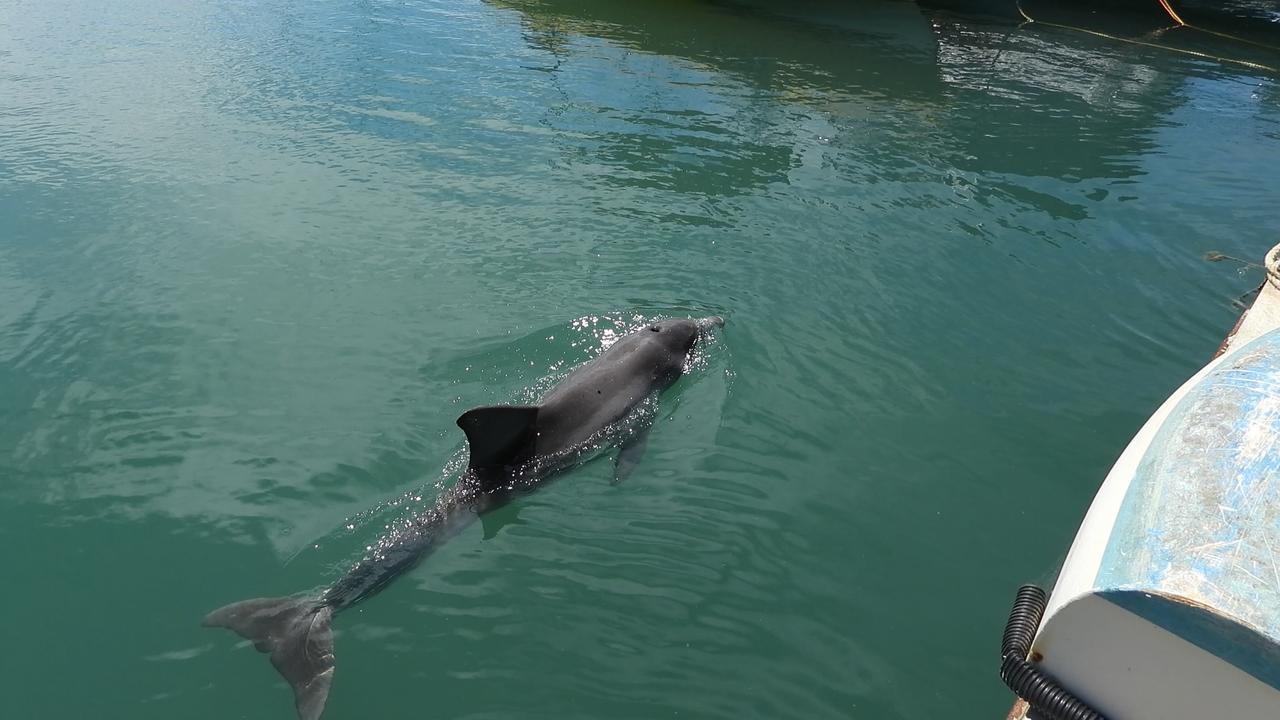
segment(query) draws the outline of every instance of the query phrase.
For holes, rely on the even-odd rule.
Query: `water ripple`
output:
[[[607,461],[589,463],[496,516],[496,536],[471,528],[376,600],[339,619],[339,675],[327,717],[391,717],[428,708],[439,717],[502,718],[538,712],[564,717],[926,717],[1008,701],[988,667],[1010,586],[1050,577],[1100,477],[1148,412],[1211,353],[1234,318],[1230,301],[1262,278],[1200,259],[1209,250],[1255,259],[1273,242],[1279,115],[1275,78],[1155,49],[886,2],[575,2],[571,0],[287,2],[131,0],[105,5],[0,1],[0,459],[0,531],[11,576],[32,579],[9,595],[14,615],[38,619],[9,634],[7,716],[287,717],[290,701],[261,659],[197,628],[198,617],[223,601],[320,587],[454,477],[465,455],[454,419],[472,405],[531,400],[626,329],[660,315],[726,314],[730,323],[663,401],[648,454],[634,478],[613,487]],[[1006,529],[1033,521],[1038,531],[1009,548]],[[47,652],[70,637],[90,655]],[[1228,52],[1175,34],[1177,47]],[[55,685],[75,673],[76,693]]]

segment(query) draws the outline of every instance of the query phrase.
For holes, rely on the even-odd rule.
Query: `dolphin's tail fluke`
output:
[[[314,600],[301,600],[294,598],[258,598],[231,604],[214,611],[205,617],[202,624],[208,627],[226,627],[252,642],[258,651],[270,654],[271,663],[289,683],[294,691],[299,720],[317,720],[323,711],[331,684],[334,671],[333,636],[330,623],[332,612],[330,607]]]

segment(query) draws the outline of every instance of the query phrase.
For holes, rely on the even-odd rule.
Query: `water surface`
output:
[[[1261,278],[1201,259],[1210,250],[1256,259],[1274,242],[1280,179],[1280,91],[1267,72],[1000,18],[966,18],[892,1],[767,3],[553,0],[0,2],[0,536],[6,568],[0,713],[7,717],[290,718],[291,698],[263,657],[197,622],[210,609],[239,598],[297,592],[333,581],[388,524],[431,496],[463,448],[454,420],[466,407],[525,399],[626,327],[660,315],[726,314],[729,327],[664,401],[646,460],[625,484],[611,487],[609,462],[591,463],[510,509],[493,539],[474,526],[381,596],[338,619],[338,670],[327,718],[850,718],[1000,717],[1010,700],[996,677],[998,637],[1016,585],[1051,580],[1097,484],[1148,412],[1210,356],[1235,317],[1231,302]],[[1171,38],[1182,46],[1266,60],[1265,54],[1205,39]]]

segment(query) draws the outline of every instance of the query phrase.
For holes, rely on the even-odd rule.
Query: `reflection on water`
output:
[[[513,507],[496,538],[465,533],[375,602],[339,620],[339,671],[327,718],[399,716],[425,707],[441,717],[526,716],[531,708],[560,717],[910,717],[1005,709],[990,653],[1012,586],[1050,577],[1099,479],[1146,414],[1212,351],[1232,320],[1230,300],[1260,279],[1200,260],[1207,250],[1254,258],[1273,242],[1280,111],[1275,77],[1242,67],[1074,32],[890,1],[641,2],[564,0],[162,3],[137,0],[118,5],[0,3],[0,474],[0,537],[10,549],[12,615],[31,619],[8,631],[4,716],[288,717],[288,699],[263,661],[196,626],[205,611],[232,600],[328,583],[392,522],[429,497],[462,457],[455,417],[470,406],[523,399],[604,344],[601,326],[670,314],[730,317],[714,353],[668,394],[645,461],[625,485],[610,486],[606,464],[589,464]],[[1136,38],[1159,25],[1035,1],[1023,4],[1040,17]],[[1219,37],[1161,34],[1174,47],[1225,54]]]

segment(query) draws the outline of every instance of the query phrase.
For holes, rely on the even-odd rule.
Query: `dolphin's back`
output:
[[[677,358],[664,346],[645,337],[646,333],[635,333],[621,339],[598,357],[575,370],[553,389],[543,400],[539,407],[535,453],[539,455],[550,455],[578,447],[599,431],[623,418],[650,394],[675,378],[683,364],[683,357]]]

